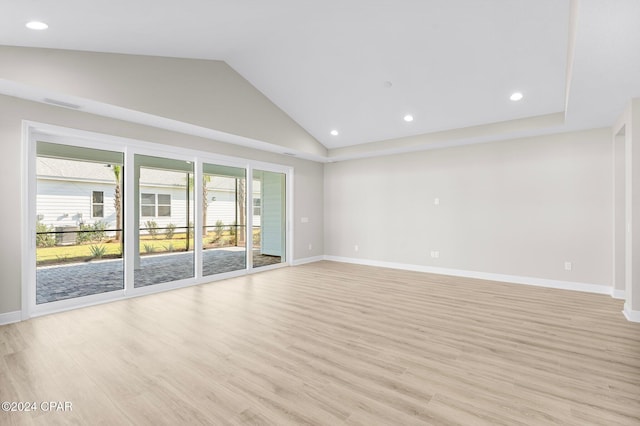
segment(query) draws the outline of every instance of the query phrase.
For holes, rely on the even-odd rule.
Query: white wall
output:
[[[635,98],[630,101],[623,119],[625,123],[625,171],[626,175],[625,184],[625,222],[628,229],[625,240],[625,265],[626,269],[625,286],[625,303],[624,312],[628,319],[640,323],[640,149],[636,149],[640,144],[640,98]]]
[[[325,170],[325,249],[326,255],[451,269],[585,283],[611,286],[612,275],[612,175],[612,150],[610,129],[596,130],[367,159],[327,164]],[[572,272],[564,269],[565,261],[572,262]],[[439,251],[439,258],[431,258],[431,251]],[[440,205],[433,205],[437,197]]]
[[[627,319],[634,322],[640,322],[640,264],[640,199],[640,150],[635,149],[640,141],[640,98],[635,98],[630,100],[625,110],[613,127],[613,150],[615,154],[614,171],[615,183],[614,194],[615,216],[614,226],[615,238],[614,258],[615,272],[615,297],[624,298],[625,302],[623,311]]]
[[[614,238],[615,244],[614,249],[615,253],[614,266],[614,281],[613,285],[616,291],[618,297],[623,297],[626,289],[625,277],[626,271],[626,228],[625,224],[626,208],[626,203],[625,199],[626,189],[625,181],[626,177],[625,160],[625,136],[623,132],[622,134],[614,135],[613,140],[614,164],[614,213],[615,217]]]

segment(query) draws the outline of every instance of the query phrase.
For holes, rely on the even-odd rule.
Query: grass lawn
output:
[[[91,244],[84,244],[82,245],[59,246],[49,247],[40,247],[36,249],[36,255],[37,265],[67,262],[89,259],[93,257],[91,251]],[[113,242],[111,243],[98,243],[95,245],[106,247],[104,257],[111,257],[118,256],[121,252],[120,243]]]
[[[116,258],[121,257],[122,250],[119,242],[110,241],[101,243],[97,242],[85,244],[64,246],[40,247],[36,249],[36,257],[37,265],[50,265],[54,264],[87,261],[99,258]],[[166,239],[161,236],[154,239],[150,236],[141,236],[139,252],[142,255],[185,251],[187,242],[185,234],[175,234],[173,239]],[[205,238],[205,248],[214,247],[235,246],[235,240],[227,233],[223,233],[215,244],[213,241],[216,234],[210,233]],[[189,240],[189,248],[193,251],[194,243],[193,238]],[[96,256],[94,251],[100,251],[102,255]]]

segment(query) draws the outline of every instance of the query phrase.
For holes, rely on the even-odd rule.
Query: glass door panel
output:
[[[203,277],[226,272],[246,269],[246,169],[210,164],[203,164],[203,238],[202,242],[203,254]]]
[[[123,154],[114,152],[42,142],[38,142],[36,164],[36,304],[52,302],[124,289],[122,196],[123,180]]]
[[[135,198],[137,205],[136,227],[137,231],[136,239],[138,248],[135,259],[134,287],[140,287],[194,277],[194,184],[193,163],[184,161],[155,157],[135,155],[136,191]]]
[[[253,220],[253,264],[254,268],[285,262],[286,245],[286,174],[259,170],[253,170],[253,192],[252,196]]]

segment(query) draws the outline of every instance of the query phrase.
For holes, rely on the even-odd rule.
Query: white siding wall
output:
[[[53,180],[40,178],[37,182],[37,214],[43,217],[41,222],[47,225],[58,226],[77,226],[81,223],[92,224],[98,221],[106,222],[108,228],[116,228],[116,214],[114,204],[114,185],[109,183],[95,183],[70,180]],[[156,204],[158,194],[167,194],[171,196],[171,217],[165,217],[141,217],[140,226],[146,227],[145,222],[153,219],[161,229],[171,223],[179,227],[186,227],[186,196],[184,188],[160,186],[142,185],[139,193],[151,193],[156,195]],[[233,225],[236,219],[235,193],[227,190],[209,190],[208,196],[209,202],[207,209],[207,226],[214,226],[219,219],[225,225]],[[102,191],[104,195],[104,218],[92,218],[92,191]],[[260,215],[253,217],[253,226],[260,226]],[[190,211],[193,218],[194,212],[194,201],[190,199]]]
[[[208,184],[207,226],[213,226],[219,219],[226,225],[230,225],[236,223],[236,180],[232,177],[211,175]],[[254,179],[254,189],[255,196],[259,198],[260,182]],[[253,218],[253,226],[260,226],[260,216],[258,215]],[[250,203],[248,207],[252,208],[254,204]]]
[[[226,191],[216,191],[209,190],[208,197],[209,199],[207,209],[207,226],[214,226],[219,219],[226,225],[234,224],[236,220],[236,212],[235,193],[231,193]],[[215,201],[211,200],[215,196]]]
[[[116,217],[114,205],[114,184],[69,181],[38,179],[37,184],[37,214],[42,217],[41,222],[47,225],[58,226],[76,226],[81,223],[92,224],[97,221],[107,222],[108,229],[115,227]],[[104,218],[92,218],[92,191],[102,191],[104,195]]]
[[[92,224],[98,221],[106,222],[108,228],[114,228],[116,224],[116,214],[114,204],[114,184],[42,179],[37,180],[37,214],[42,217],[41,222],[46,225],[59,226],[77,226],[81,223]],[[144,222],[151,220],[155,221],[159,227],[166,227],[170,222],[178,226],[186,226],[186,198],[184,188],[143,186],[140,193],[151,193],[156,194],[156,203],[158,194],[169,194],[171,198],[171,217],[141,217],[141,226],[145,227]],[[102,191],[104,195],[104,218],[92,218],[92,191]],[[193,200],[190,201],[190,209],[193,215]]]
[[[146,221],[155,221],[158,227],[163,228],[173,223],[178,228],[187,226],[187,210],[186,193],[185,188],[149,186],[141,185],[140,190],[140,194],[149,193],[156,195],[156,216],[140,216],[140,228],[147,228]],[[170,195],[171,199],[171,216],[157,216],[157,203],[159,194],[163,194]],[[189,203],[189,214],[191,218],[191,222],[193,222],[194,212],[194,203],[192,198]],[[185,229],[176,229],[176,232],[185,232]],[[146,233],[143,230],[142,234]]]

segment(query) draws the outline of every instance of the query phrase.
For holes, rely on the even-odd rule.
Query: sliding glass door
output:
[[[41,313],[211,281],[222,276],[231,276],[287,262],[287,168],[261,163],[265,169],[255,169],[250,161],[229,159],[217,161],[214,155],[192,151],[188,154],[140,142],[94,138],[84,139],[85,133],[74,136],[30,133],[25,166],[29,173],[25,208],[30,218],[23,230],[36,248],[25,246],[25,256],[30,259],[23,268],[28,312]]]
[[[52,302],[124,289],[122,205],[123,157],[121,153],[42,142],[38,142],[36,162],[36,304]]]
[[[190,162],[150,156],[136,155],[134,167],[136,180],[134,197],[136,216],[135,228],[137,232],[135,239],[137,243],[137,250],[135,258],[134,287],[140,287],[194,277],[194,183],[193,164]]]
[[[246,172],[245,168],[240,168],[204,163],[203,168],[203,178],[202,247],[203,251],[202,260],[202,275],[206,276],[246,269]]]
[[[286,261],[286,176],[287,174],[254,169],[253,174],[253,260],[253,267],[257,268],[280,263]]]

